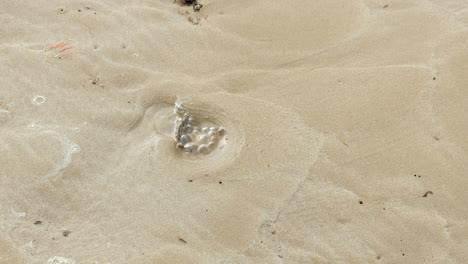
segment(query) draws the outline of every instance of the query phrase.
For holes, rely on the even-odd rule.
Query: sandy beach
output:
[[[260,0],[199,0],[200,10],[174,0],[140,0],[130,1],[0,0],[0,264],[300,264],[427,263],[462,264],[468,261],[468,139],[468,2],[464,0],[316,0],[312,1]]]

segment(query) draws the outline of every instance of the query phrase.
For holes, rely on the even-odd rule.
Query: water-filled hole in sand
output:
[[[231,118],[225,113],[223,109],[206,102],[196,102],[190,101],[186,105],[182,106],[185,111],[181,111],[181,103],[176,108],[173,102],[162,101],[148,106],[143,117],[136,125],[133,130],[132,136],[146,138],[151,145],[156,138],[157,146],[160,150],[161,155],[172,157],[163,160],[169,162],[178,162],[178,166],[193,166],[194,162],[209,160],[211,165],[220,163],[220,166],[233,159],[240,150],[243,144],[243,133],[236,123],[232,122]],[[198,166],[205,166],[206,162],[201,162]],[[184,120],[185,119],[184,126],[181,126]],[[229,135],[229,141],[225,140]]]
[[[176,147],[185,153],[194,154],[200,154],[205,155],[211,153],[219,144],[225,132],[224,128],[218,126],[206,120],[199,120],[185,109],[181,103],[177,101],[174,108],[174,113],[176,114],[175,125],[175,131]]]

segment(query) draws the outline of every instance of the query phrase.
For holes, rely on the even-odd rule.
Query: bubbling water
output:
[[[174,109],[174,113],[176,114],[175,125],[175,131],[176,147],[185,153],[206,155],[212,152],[219,143],[225,132],[224,129],[206,121],[197,120],[194,116],[190,115],[180,102],[176,101]]]

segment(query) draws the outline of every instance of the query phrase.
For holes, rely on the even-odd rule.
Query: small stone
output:
[[[225,134],[225,132],[224,128],[220,128],[218,131],[218,135],[220,135],[221,136]]]
[[[209,149],[209,148],[208,146],[203,144],[204,145],[200,145],[199,149],[198,147],[198,152],[203,153],[201,154],[205,154],[208,153]]]
[[[211,126],[210,131],[218,132],[218,128],[214,127],[212,127]]]
[[[194,134],[198,134],[200,131],[199,127],[193,127],[193,129],[192,133]]]
[[[203,133],[208,133],[209,129],[208,127],[202,127],[202,129],[201,129]]]
[[[187,143],[191,142],[192,140],[191,136],[186,134],[182,135],[180,138],[180,142],[185,145]]]
[[[217,133],[215,131],[211,130],[208,132],[209,137],[210,136],[215,136]]]
[[[62,234],[64,237],[68,237],[70,235],[71,231],[67,230],[66,230],[62,232]]]
[[[198,147],[198,146],[192,143],[188,143],[184,145],[184,151],[189,152],[189,153],[196,152]]]
[[[209,149],[213,149],[214,147],[214,143],[212,142],[211,141],[208,145]]]
[[[193,8],[194,12],[197,12],[204,6],[198,3],[197,3],[193,5]]]

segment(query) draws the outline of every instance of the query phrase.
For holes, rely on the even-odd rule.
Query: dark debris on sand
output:
[[[193,6],[193,10],[196,12],[200,11],[200,9],[204,6],[200,4],[199,5],[198,0],[182,0],[182,2],[186,5],[191,5]]]
[[[62,234],[64,237],[68,237],[70,235],[71,231],[67,230],[64,230],[62,233]]]

